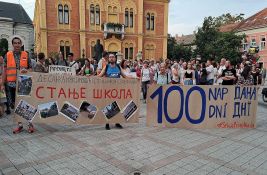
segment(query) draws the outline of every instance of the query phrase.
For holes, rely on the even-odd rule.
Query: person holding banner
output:
[[[99,77],[117,78],[124,77],[122,78],[127,78],[127,77],[123,71],[122,71],[120,66],[116,64],[116,58],[114,54],[109,54],[109,62],[101,72],[98,76]],[[116,127],[120,129],[124,128],[118,123],[116,123],[115,126]],[[105,127],[107,129],[105,130],[110,130],[110,127],[108,122]]]
[[[4,59],[4,71],[5,75],[4,75],[6,82],[6,90],[7,100],[9,105],[13,110],[15,107],[16,90],[16,86],[17,74],[18,74],[17,70],[21,70],[19,71],[23,74],[28,72],[28,70],[31,70],[31,59],[29,59],[27,52],[23,51],[21,51],[22,45],[23,45],[22,40],[19,36],[15,36],[12,40],[13,51],[8,51]],[[18,127],[13,130],[14,134],[18,133],[22,131],[23,127],[22,123],[18,122]],[[34,128],[31,122],[29,122],[29,126],[28,131],[30,133],[34,132]],[[6,110],[10,110],[9,108]]]

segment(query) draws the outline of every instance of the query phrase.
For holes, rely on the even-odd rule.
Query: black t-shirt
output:
[[[222,77],[229,76],[235,76],[236,78],[236,70],[234,69],[225,69],[224,71],[223,69],[222,76]],[[234,85],[235,80],[223,80],[222,85]]]

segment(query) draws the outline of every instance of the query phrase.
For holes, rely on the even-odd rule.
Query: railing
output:
[[[124,39],[125,31],[125,26],[123,24],[115,23],[105,23],[104,25],[103,23],[104,37],[106,40],[109,34],[112,34],[110,35],[114,34],[120,37],[120,39]]]

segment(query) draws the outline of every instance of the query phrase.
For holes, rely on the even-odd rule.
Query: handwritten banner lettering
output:
[[[162,125],[168,127],[191,128],[256,128],[256,120],[258,91],[256,86],[173,86],[163,86],[153,85],[149,87],[147,106],[147,126],[155,126]]]
[[[76,71],[74,67],[61,66],[55,65],[50,65],[49,68],[49,73],[54,74],[65,74],[72,75],[76,75]]]
[[[17,122],[20,121],[22,122],[26,120],[37,123],[80,124],[94,124],[117,123],[126,123],[124,122],[134,123],[138,123],[140,104],[140,82],[135,79],[113,79],[93,77],[75,76],[66,75],[30,73],[30,74],[18,76],[18,89],[16,101],[15,118]]]

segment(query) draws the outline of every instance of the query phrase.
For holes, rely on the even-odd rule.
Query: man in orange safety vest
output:
[[[28,54],[27,52],[23,51],[21,51],[22,44],[22,40],[19,36],[14,36],[12,40],[13,51],[8,51],[4,59],[4,75],[3,75],[6,87],[7,102],[8,102],[10,108],[14,109],[15,107],[16,87],[16,83],[18,71],[23,74],[23,73],[27,73],[30,68],[31,70],[31,59],[29,59]],[[18,127],[13,130],[14,134],[18,133],[22,131],[23,127],[22,123],[18,122]],[[29,130],[28,128],[29,133],[35,132],[33,126],[31,122],[29,122]],[[8,113],[10,113],[10,109],[7,109]]]

